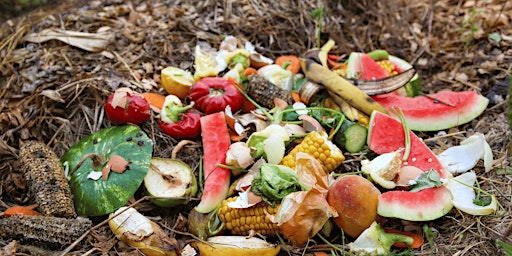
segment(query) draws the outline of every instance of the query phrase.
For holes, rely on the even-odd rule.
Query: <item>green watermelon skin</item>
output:
[[[395,190],[382,193],[379,197],[377,212],[380,216],[400,219],[412,221],[428,221],[437,219],[448,213],[453,207],[451,200],[452,196],[449,190],[444,186],[443,186],[424,189],[416,192],[403,191]]]
[[[414,97],[420,95],[422,91],[422,87],[418,73],[417,72],[411,80],[410,80],[408,84],[401,88],[396,91],[398,95],[400,95],[410,97]],[[413,67],[411,64],[404,60],[395,56],[390,55],[389,54],[388,59],[395,67],[394,71],[398,72],[396,73],[401,73]]]
[[[371,114],[368,131],[367,143],[370,149],[379,155],[396,151],[397,150],[405,148],[405,135],[402,123],[396,119],[390,116],[380,112],[375,111]],[[410,153],[407,160],[402,163],[402,165],[409,165],[417,167],[426,172],[427,172],[434,168],[442,178],[448,178],[449,173],[433,152],[424,144],[425,143],[410,130]],[[404,153],[402,150],[402,157]]]
[[[383,68],[373,59],[365,53],[356,52],[352,52],[349,56],[347,69],[346,74],[346,79],[365,80],[373,80],[385,78],[389,76],[388,72]]]
[[[372,96],[373,99],[379,103],[391,113],[394,113],[393,108],[402,110],[407,121],[407,124],[410,129],[416,131],[436,131],[443,130],[467,123],[479,116],[487,107],[489,100],[485,97],[473,91],[464,91],[460,92],[448,91],[442,91],[435,94],[430,94],[427,96],[405,97],[394,94],[389,94]]]
[[[208,213],[212,211],[226,198],[230,184],[230,180],[231,170],[217,166],[217,164],[225,164],[226,155],[231,143],[224,112],[218,112],[216,113],[201,117],[201,133],[204,153],[203,160],[203,165],[204,187],[200,202],[195,208],[196,211],[202,213]]]

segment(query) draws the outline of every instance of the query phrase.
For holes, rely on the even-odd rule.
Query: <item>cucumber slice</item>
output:
[[[334,137],[334,143],[343,148],[348,152],[355,153],[359,152],[363,149],[366,144],[367,137],[368,131],[366,127],[360,124],[345,120],[342,125],[338,133]]]

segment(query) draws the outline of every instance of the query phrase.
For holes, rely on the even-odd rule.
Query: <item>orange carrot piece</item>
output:
[[[256,69],[252,67],[249,67],[245,69],[243,75],[247,77],[254,74],[257,74],[257,69]]]
[[[314,252],[313,255],[316,256],[328,256],[330,255],[325,252],[320,251],[318,252]]]
[[[396,230],[397,229],[386,228],[385,231],[386,233],[399,234],[408,236],[412,238],[413,238],[413,243],[411,246],[407,246],[405,243],[399,242],[394,243],[393,246],[399,248],[412,248],[416,249],[421,247],[423,245],[424,241],[423,236],[420,234],[415,233],[411,232]]]
[[[147,92],[143,93],[142,94],[142,95],[150,104],[151,105],[159,109],[161,109],[162,108],[165,101],[165,96],[161,94],[157,93]]]
[[[283,55],[285,56],[280,56],[276,58],[275,63],[276,64],[280,66],[285,67],[286,65],[286,70],[288,70],[295,74],[297,74],[300,70],[301,66],[300,65],[300,60],[297,56],[293,55]]]
[[[300,94],[297,92],[291,92],[292,97],[295,102],[302,102],[301,97],[300,99]]]
[[[4,216],[8,217],[16,215],[39,216],[42,215],[31,207],[27,206],[20,206],[16,205],[9,208],[4,212]]]

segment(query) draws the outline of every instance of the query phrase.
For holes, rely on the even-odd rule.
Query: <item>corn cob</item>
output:
[[[250,234],[251,230],[259,234],[269,236],[279,234],[280,230],[276,223],[273,223],[267,215],[275,215],[279,207],[279,203],[274,209],[267,202],[261,202],[248,208],[232,208],[228,206],[228,203],[236,200],[237,196],[230,197],[222,201],[221,206],[217,213],[220,219],[225,225],[226,229],[230,231],[234,235],[242,235],[246,236]]]
[[[77,216],[74,208],[71,191],[66,178],[64,174],[64,170],[58,157],[46,144],[38,141],[28,141],[23,144],[20,149],[20,154],[21,169],[29,187],[29,190],[35,197],[39,212],[46,216],[73,218]]]
[[[271,109],[275,107],[274,98],[279,98],[291,105],[293,102],[293,98],[290,92],[284,89],[280,88],[267,80],[263,77],[259,75],[251,75],[247,84],[246,93],[254,100],[263,107]]]
[[[345,159],[345,158],[342,152],[337,146],[327,139],[327,134],[324,132],[319,132],[313,131],[308,134],[301,143],[294,147],[291,152],[282,159],[281,164],[289,167],[295,170],[296,162],[296,153],[301,152],[306,153],[318,160],[322,166],[324,170],[328,173],[332,171],[338,167]]]
[[[88,219],[69,219],[56,217],[40,216],[11,216],[11,217],[0,219],[0,237],[15,239],[19,239],[24,241],[52,245],[68,245],[74,242],[92,227],[92,222]]]

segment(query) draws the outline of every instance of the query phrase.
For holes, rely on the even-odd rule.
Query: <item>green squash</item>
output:
[[[126,204],[140,186],[148,171],[153,149],[153,141],[138,127],[134,125],[127,125],[123,126],[116,126],[101,130],[82,139],[71,147],[60,160],[66,171],[68,180],[74,199],[74,203],[77,214],[81,216],[99,216],[111,213]],[[100,172],[112,155],[122,156],[129,163],[128,168],[123,173],[109,172],[107,181],[100,177],[96,179],[90,177]],[[98,156],[102,159],[94,164],[91,156]]]

